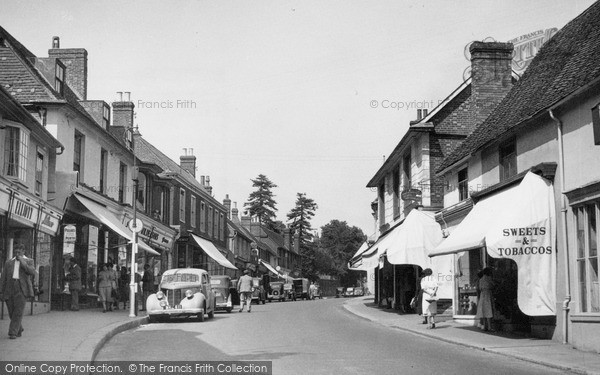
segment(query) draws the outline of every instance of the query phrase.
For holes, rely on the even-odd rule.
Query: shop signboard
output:
[[[42,231],[53,236],[55,236],[58,231],[60,222],[62,215],[56,212],[45,207],[42,208],[39,228]]]
[[[13,196],[13,200],[11,210],[11,219],[15,220],[28,225],[32,227],[37,223],[38,217],[38,208],[36,203],[32,201],[32,199],[16,194]]]

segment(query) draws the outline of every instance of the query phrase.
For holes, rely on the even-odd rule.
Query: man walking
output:
[[[24,247],[21,243],[14,246],[15,256],[11,259],[7,260],[4,266],[0,283],[0,301],[6,301],[10,319],[9,332],[9,339],[15,339],[20,336],[24,330],[22,326],[22,320],[27,298],[33,298],[33,287],[31,279],[35,276],[35,270],[33,266],[33,260],[24,256]]]
[[[251,307],[253,288],[253,280],[251,276],[249,276],[249,271],[244,269],[244,275],[239,279],[237,287],[238,292],[240,296],[240,300],[241,306],[239,312],[242,312],[246,303],[248,304],[248,312],[251,313]]]
[[[82,288],[81,279],[81,269],[73,257],[69,257],[69,263],[70,267],[66,276],[66,279],[69,283],[69,291],[71,295],[71,311],[79,311],[79,293]]]
[[[153,272],[150,268],[150,264],[144,264],[144,272],[142,278],[142,289],[143,293],[142,300],[142,309],[139,311],[146,311],[146,301],[149,296],[154,292],[154,276]]]

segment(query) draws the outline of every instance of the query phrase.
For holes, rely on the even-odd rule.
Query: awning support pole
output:
[[[562,305],[563,313],[563,327],[562,332],[563,340],[563,344],[567,344],[569,342],[568,337],[568,319],[570,308],[571,295],[570,276],[570,267],[567,234],[567,211],[566,196],[564,195],[565,187],[564,159],[563,138],[563,122],[555,116],[552,109],[550,109],[549,114],[552,120],[556,122],[557,126],[558,156],[558,166],[560,177],[561,210],[562,224],[562,244],[565,268],[565,298]]]

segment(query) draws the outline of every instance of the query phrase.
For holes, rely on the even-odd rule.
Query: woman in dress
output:
[[[492,277],[492,268],[487,267],[482,270],[482,275],[478,282],[479,298],[477,308],[477,316],[483,319],[483,329],[486,331],[493,331],[492,326],[493,310],[492,293],[494,285]]]
[[[101,270],[98,275],[98,288],[100,299],[102,303],[103,307],[103,314],[107,311],[112,311],[112,302],[113,302],[111,294],[114,280],[113,273],[109,271],[107,265],[103,264]]]
[[[429,267],[423,271],[423,276],[421,280],[421,287],[423,295],[422,302],[422,308],[423,316],[427,318],[428,327],[426,328],[431,329],[435,328],[435,316],[437,313],[437,295],[438,284],[434,277],[432,277],[433,272]]]

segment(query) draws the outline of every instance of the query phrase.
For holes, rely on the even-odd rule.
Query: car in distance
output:
[[[267,299],[267,296],[266,291],[263,285],[263,280],[260,278],[253,278],[253,289],[252,298],[251,302],[255,302],[258,304],[262,303],[265,304]]]
[[[215,305],[215,311],[224,310],[229,313],[233,310],[233,305],[234,307],[237,292],[233,284],[230,276],[224,275],[211,275],[211,286],[215,295],[216,304]]]
[[[150,322],[154,322],[176,317],[195,317],[196,320],[202,322],[205,318],[206,313],[210,319],[214,317],[215,307],[215,297],[211,285],[211,279],[209,273],[203,269],[189,268],[182,268],[180,269],[171,269],[164,272],[157,292],[149,296],[146,301],[146,306],[148,317]]]
[[[280,281],[281,282],[270,282],[269,285],[269,290],[267,296],[269,302],[276,300],[285,302],[287,297],[286,295],[286,291],[284,289],[284,282]]]
[[[344,297],[353,297],[354,295],[354,287],[347,287],[345,291],[344,292]]]
[[[364,296],[364,291],[363,287],[355,287],[354,290],[354,296]]]

